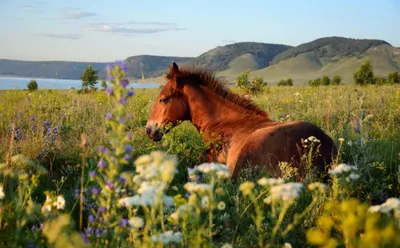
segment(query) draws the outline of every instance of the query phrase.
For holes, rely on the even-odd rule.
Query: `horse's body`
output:
[[[158,141],[162,139],[162,128],[169,123],[175,125],[179,121],[190,120],[202,135],[203,141],[212,145],[218,143],[215,148],[210,148],[208,152],[209,161],[224,163],[228,165],[233,177],[237,176],[240,169],[247,165],[253,165],[266,166],[267,172],[272,176],[277,177],[282,175],[278,165],[279,162],[288,162],[302,172],[301,151],[303,147],[301,141],[313,136],[320,141],[318,149],[320,155],[314,162],[321,173],[326,174],[326,165],[329,165],[336,153],[336,147],[332,139],[316,126],[310,123],[301,121],[287,122],[276,122],[269,119],[267,113],[255,105],[249,100],[231,92],[210,73],[198,69],[190,70],[182,70],[174,63],[166,77],[168,81],[163,87],[155,104],[146,126],[146,132],[153,140]]]

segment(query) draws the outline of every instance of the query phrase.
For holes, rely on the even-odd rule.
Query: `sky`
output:
[[[144,1],[128,0],[99,1],[89,0],[0,0],[0,58],[37,61],[52,60],[65,61],[110,62],[131,56],[147,54],[152,55],[195,57],[215,47],[238,42],[251,41],[294,46],[327,36],[339,36],[351,38],[382,39],[395,46],[400,46],[400,0],[331,0],[215,0],[148,0]]]

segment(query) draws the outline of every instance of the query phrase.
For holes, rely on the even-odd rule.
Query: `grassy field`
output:
[[[282,200],[266,204],[264,200],[270,193],[273,182],[259,179],[269,176],[255,170],[246,170],[239,181],[224,180],[216,182],[215,174],[210,175],[205,171],[194,180],[213,186],[214,191],[203,193],[188,188],[188,169],[203,163],[202,153],[204,149],[201,137],[189,122],[182,123],[165,136],[161,143],[152,142],[145,134],[144,126],[159,89],[135,90],[135,94],[122,108],[112,97],[101,91],[80,95],[73,91],[4,91],[0,93],[0,160],[8,164],[1,167],[0,183],[4,186],[5,197],[0,202],[0,246],[14,247],[32,245],[43,247],[47,244],[63,247],[68,239],[71,247],[84,247],[83,240],[95,247],[118,247],[175,245],[179,247],[309,247],[366,247],[400,247],[400,224],[392,216],[400,216],[400,205],[391,212],[371,214],[366,207],[384,203],[388,198],[400,196],[400,87],[393,86],[367,87],[345,86],[314,87],[298,86],[293,87],[270,87],[267,92],[252,99],[270,114],[271,118],[279,121],[304,120],[317,124],[336,141],[341,152],[337,162],[357,166],[351,177],[348,171],[332,176],[332,185],[325,189],[319,184],[308,185],[291,201]],[[176,156],[178,161],[171,160],[178,172],[167,180],[169,187],[162,192],[173,197],[172,204],[149,206],[136,206],[123,210],[118,207],[118,198],[127,197],[141,191],[135,185],[135,175],[141,175],[139,169],[146,165],[150,168],[158,168],[163,164],[160,153],[148,157],[140,157],[157,150]],[[112,149],[109,141],[116,137],[115,142],[134,147],[125,162],[115,162],[115,170],[126,176],[118,192],[110,193],[114,188],[108,181],[98,186],[104,194],[93,193],[97,183],[92,173],[110,175],[112,161],[103,171],[99,162],[110,156],[97,150],[102,146]],[[56,196],[63,195],[66,207],[45,212],[42,206],[46,206],[46,191],[57,203],[62,204]],[[105,116],[110,110],[123,115],[124,121],[113,126],[106,122]],[[101,218],[95,215],[108,198],[111,209]],[[282,166],[285,171],[285,182],[290,182],[293,171]],[[48,171],[36,179],[32,177],[39,168]],[[190,212],[184,212],[182,206],[193,206]],[[10,162],[6,160],[10,155],[15,159]],[[125,133],[129,133],[130,138],[125,141]],[[160,179],[164,175],[160,168]],[[14,179],[14,186],[7,186],[11,183]],[[16,127],[12,133],[12,123]]]

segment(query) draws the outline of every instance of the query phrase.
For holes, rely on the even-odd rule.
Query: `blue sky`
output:
[[[201,0],[197,1],[183,0],[142,1],[132,0],[121,1],[67,0],[0,0],[0,25],[1,35],[0,58],[28,60],[109,61],[113,61],[135,55],[145,54],[175,56],[197,56],[210,49],[235,42],[250,41],[285,44],[295,46],[324,36],[341,36],[353,38],[365,38],[382,39],[396,46],[400,46],[400,0],[338,0],[334,1],[320,0],[250,0],[244,1],[240,0]]]

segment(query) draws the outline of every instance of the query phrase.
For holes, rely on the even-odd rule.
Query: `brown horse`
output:
[[[302,141],[312,136],[320,141],[317,151],[318,155],[314,162],[316,170],[326,176],[326,169],[336,154],[337,149],[332,139],[319,128],[311,123],[301,121],[285,122],[276,122],[269,119],[268,114],[248,99],[232,92],[209,71],[199,68],[189,68],[185,69],[179,68],[177,64],[173,63],[165,77],[167,81],[162,88],[146,125],[146,134],[155,141],[161,141],[165,125],[170,124],[174,127],[180,121],[190,120],[201,134],[205,143],[219,143],[220,145],[208,151],[209,162],[227,163],[234,179],[238,174],[239,170],[246,165],[266,166],[267,171],[271,176],[278,177],[282,175],[279,166],[279,162],[288,162],[301,172],[304,166],[303,155],[300,151],[303,147]],[[301,176],[296,179],[301,181]]]

